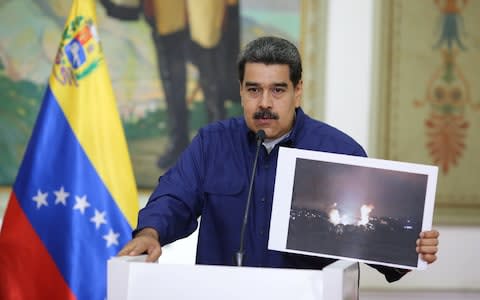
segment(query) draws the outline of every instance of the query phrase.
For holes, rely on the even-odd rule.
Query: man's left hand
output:
[[[416,250],[420,255],[421,259],[430,264],[437,260],[437,255],[439,240],[438,242],[439,232],[436,230],[431,230],[429,231],[425,231],[420,233],[419,238],[416,242]]]

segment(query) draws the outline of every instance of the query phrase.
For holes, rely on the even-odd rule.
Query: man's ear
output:
[[[239,84],[239,92],[241,99],[241,105],[243,108],[243,94],[242,81],[239,80],[238,82]]]
[[[301,79],[294,88],[294,89],[295,107],[297,108],[301,106],[302,95],[303,91],[303,82]]]

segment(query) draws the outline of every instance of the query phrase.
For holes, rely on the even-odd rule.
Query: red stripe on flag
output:
[[[0,299],[76,299],[74,295],[63,278],[53,260],[34,230],[20,206],[14,193],[12,191],[3,222],[2,229],[0,233]]]

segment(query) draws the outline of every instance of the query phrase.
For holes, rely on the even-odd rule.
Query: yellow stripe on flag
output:
[[[95,26],[96,22],[95,3],[90,0],[74,1],[77,9],[73,8],[67,22],[68,26],[64,33],[64,41],[72,35],[82,44],[60,45],[50,80],[50,86],[75,134],[100,177],[132,227],[135,228],[138,210],[138,198],[136,186],[123,129],[117,108],[108,72]],[[71,50],[67,52],[62,50],[62,46]],[[98,130],[85,130],[89,127],[93,127]]]

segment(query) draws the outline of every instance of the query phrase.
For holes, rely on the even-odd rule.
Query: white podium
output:
[[[107,279],[108,283],[107,300],[185,299],[234,300],[259,299],[263,300],[268,299],[323,300],[358,300],[358,263],[347,261],[338,261],[326,267],[322,271],[314,270],[306,270],[267,268],[239,267],[192,265],[171,265],[143,262],[146,256],[136,257],[115,257],[108,261]]]

